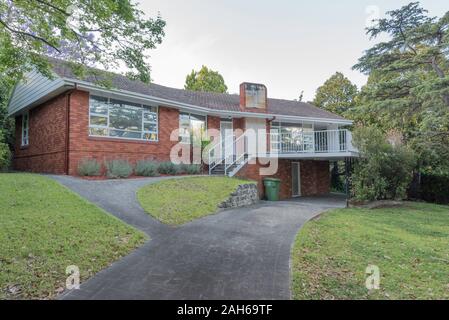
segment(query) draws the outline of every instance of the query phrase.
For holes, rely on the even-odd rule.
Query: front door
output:
[[[233,162],[234,150],[233,127],[232,121],[223,120],[220,122],[220,126],[221,144],[222,144],[221,149],[221,153],[224,157],[227,164],[228,164]]]
[[[293,197],[297,197],[301,196],[301,192],[300,171],[300,163],[298,162],[292,162],[292,195]]]

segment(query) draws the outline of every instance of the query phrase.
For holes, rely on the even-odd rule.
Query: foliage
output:
[[[188,164],[185,169],[185,173],[190,174],[188,175],[193,175],[200,174],[201,172],[201,165],[197,164]]]
[[[179,167],[180,166],[176,165],[170,161],[165,161],[167,162],[161,162],[159,165],[159,169],[158,169],[161,174],[177,174],[179,171]]]
[[[147,212],[161,222],[172,225],[179,225],[216,212],[220,203],[227,199],[232,192],[241,184],[249,181],[226,177],[187,177],[185,178],[172,179],[148,185],[138,190],[137,197],[142,207]]]
[[[201,171],[201,165],[197,164],[186,164],[182,163],[178,165],[178,168],[177,173],[182,173],[192,175],[199,174]]]
[[[345,162],[343,161],[333,161],[335,162],[331,162],[331,191],[334,192],[341,193],[345,193],[346,191],[345,187],[346,185],[345,166]]]
[[[420,198],[426,201],[445,204],[449,204],[449,175],[432,175],[422,174],[420,184]]]
[[[201,149],[202,151],[206,149],[211,143],[213,141],[209,140],[202,140],[201,143]]]
[[[11,157],[11,152],[8,145],[7,144],[3,142],[3,135],[1,129],[0,132],[0,171],[4,171],[8,169],[9,169],[10,165]]]
[[[10,94],[12,88],[11,84],[6,81],[0,78],[0,141],[7,144],[12,152],[14,145],[14,119],[8,116],[8,112],[7,107]]]
[[[132,173],[133,171],[133,167],[127,160],[117,159],[115,160],[106,161],[107,177],[112,179],[121,178],[125,178],[129,177]]]
[[[415,150],[419,160],[419,169],[423,172],[449,173],[449,64],[448,60],[449,44],[449,12],[440,18],[427,16],[427,11],[420,7],[419,2],[413,2],[401,8],[388,12],[386,18],[379,19],[375,25],[366,30],[371,39],[386,35],[389,40],[380,42],[365,52],[354,68],[369,75],[368,83],[362,90],[356,107],[350,110],[350,117],[366,125],[375,125],[386,131],[393,129],[400,131],[406,144]]]
[[[77,171],[80,176],[99,176],[101,173],[101,165],[96,159],[92,159],[86,158],[80,161],[77,168]]]
[[[146,176],[151,177],[158,176],[159,174],[159,165],[157,162],[145,160],[143,160],[137,162],[135,170],[136,175],[141,176]]]
[[[82,74],[88,70],[82,66],[101,66],[106,69],[111,68],[126,67],[128,77],[150,82],[150,67],[146,60],[149,58],[149,51],[161,43],[164,33],[165,22],[159,15],[155,18],[147,18],[132,0],[63,0],[41,1],[22,1],[0,0],[0,78],[6,78],[13,82],[20,80],[24,72],[28,71],[33,67],[51,78],[49,64],[45,56],[57,57],[73,62],[77,62],[82,65],[73,65],[73,71],[77,74]]]
[[[375,209],[337,209],[324,214],[318,219],[306,223],[298,234],[291,253],[292,267],[292,294],[294,299],[354,299],[449,299],[447,284],[449,233],[449,207],[420,203],[408,203],[402,207]],[[368,291],[364,284],[368,276],[365,272],[368,265],[377,265],[380,270],[380,290]]]
[[[184,88],[187,90],[208,92],[225,93],[227,92],[227,87],[223,78],[222,75],[217,72],[210,69],[203,65],[199,72],[194,70],[187,76]]]
[[[41,175],[0,173],[0,299],[43,299],[54,298],[57,294],[57,289],[65,289],[66,267],[70,265],[78,265],[82,283],[89,278],[115,261],[126,255],[144,242],[146,238],[144,234],[118,220],[92,204],[84,200],[58,183]],[[15,288],[18,294],[12,294]]]
[[[360,152],[361,157],[356,163],[352,179],[352,192],[355,199],[360,200],[404,199],[406,195],[406,191],[413,177],[413,169],[415,165],[415,157],[413,152],[407,147],[400,144],[393,145],[387,142],[385,135],[378,129],[370,127],[359,128],[354,131],[353,143]]]
[[[358,92],[357,86],[355,85],[341,73],[337,72],[328,79],[322,86],[317,89],[313,104],[323,109],[337,114],[342,115],[349,109],[355,105],[355,97],[357,96]]]

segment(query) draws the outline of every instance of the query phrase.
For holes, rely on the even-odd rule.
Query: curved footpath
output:
[[[344,207],[344,201],[337,197],[303,198],[299,200],[272,202],[264,202],[250,207],[228,210],[196,220],[178,227],[167,226],[154,219],[141,208],[136,198],[136,191],[144,185],[157,182],[171,177],[145,178],[140,179],[92,181],[66,176],[51,176],[50,177],[127,223],[147,233],[152,238],[147,243],[82,284],[80,289],[64,292],[59,299],[290,299],[290,254],[291,246],[298,231],[305,222],[316,215],[331,208]]]

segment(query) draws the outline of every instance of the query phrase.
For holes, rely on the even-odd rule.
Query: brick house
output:
[[[262,170],[276,160],[276,170],[267,175],[282,179],[281,198],[300,196],[326,194],[330,188],[329,162],[358,156],[351,144],[351,133],[345,128],[353,122],[307,103],[267,98],[267,88],[262,84],[244,83],[240,84],[240,94],[221,94],[189,91],[152,84],[148,85],[116,74],[102,72],[100,76],[89,75],[81,79],[75,75],[64,61],[51,59],[55,78],[49,79],[36,72],[29,72],[25,81],[16,86],[11,97],[8,109],[11,116],[15,117],[16,129],[15,151],[13,165],[16,170],[58,174],[76,175],[78,163],[84,158],[94,158],[100,161],[115,159],[126,159],[132,163],[145,159],[168,161],[172,159],[173,151],[180,149],[194,153],[203,140],[211,140],[209,148],[202,160],[208,164],[209,174],[219,174],[242,177],[257,180],[262,193]],[[110,82],[110,86],[99,85],[99,80]],[[189,154],[189,159],[193,160],[194,156]]]

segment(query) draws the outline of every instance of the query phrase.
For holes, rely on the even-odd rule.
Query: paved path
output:
[[[319,213],[334,207],[340,207],[344,205],[340,198],[310,198],[293,201],[265,202],[249,207],[225,211],[205,217],[178,227],[171,227],[162,224],[146,214],[136,201],[136,190],[141,186],[167,178],[154,178],[127,180],[88,181],[66,176],[50,176],[124,221],[150,234],[151,240],[129,255],[116,262],[81,285],[81,289],[67,292],[60,297],[64,299],[290,299],[290,249],[299,228],[308,220]]]

